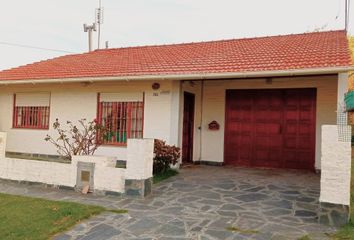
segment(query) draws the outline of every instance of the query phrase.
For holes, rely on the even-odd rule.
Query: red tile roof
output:
[[[253,72],[280,70],[293,70],[319,68],[342,67],[351,66],[351,61],[346,33],[342,31],[332,31],[328,32],[320,32],[279,36],[226,40],[206,42],[153,46],[146,46],[99,50],[88,53],[64,56],[23,66],[0,72],[0,80],[54,79],[63,78],[108,77],[117,77],[151,75],[224,73]]]

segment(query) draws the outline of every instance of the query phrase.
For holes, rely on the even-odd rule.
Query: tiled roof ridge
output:
[[[254,40],[259,40],[263,39],[287,37],[296,36],[303,36],[317,34],[322,34],[338,32],[345,32],[345,30],[339,29],[339,30],[317,31],[311,32],[295,33],[291,33],[282,35],[280,34],[276,35],[258,36],[253,37],[235,38],[223,39],[215,40],[184,42],[177,43],[155,44],[151,44],[131,46],[120,47],[97,49],[91,52],[86,52],[83,54],[88,53],[92,53],[106,51],[112,51],[129,49],[142,48],[164,47],[175,46],[195,45],[198,44],[218,43],[225,42],[243,41]]]

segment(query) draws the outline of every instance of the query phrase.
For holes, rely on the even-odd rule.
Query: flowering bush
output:
[[[175,165],[180,157],[181,153],[180,152],[180,148],[173,146],[167,145],[166,142],[161,140],[155,139],[154,146],[154,154],[153,173],[156,174],[163,173],[169,170],[171,166],[171,165]]]
[[[78,120],[80,129],[70,121],[67,121],[67,126],[65,129],[61,127],[61,124],[57,118],[53,124],[53,128],[57,131],[58,137],[54,138],[48,134],[44,140],[51,143],[57,148],[57,153],[71,160],[73,155],[93,155],[94,153],[101,144],[102,141],[99,141],[98,136],[105,136],[107,131],[105,127],[99,124],[95,120],[89,122],[85,119]]]

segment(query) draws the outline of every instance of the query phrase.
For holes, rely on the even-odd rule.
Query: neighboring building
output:
[[[349,46],[351,51],[352,59],[352,64],[354,67],[354,37],[349,37]],[[352,72],[349,72],[349,90],[352,91],[354,90],[354,71],[350,71]],[[353,126],[354,120],[354,113],[352,112],[349,113],[351,123]]]
[[[55,148],[43,140],[46,134],[53,134],[52,124],[57,118],[62,122],[78,120],[82,118],[98,120],[110,126],[112,133],[109,142],[98,150],[97,154],[116,156],[122,160],[126,159],[125,143],[127,138],[159,138],[183,148],[183,162],[199,161],[240,166],[312,169],[321,169],[321,126],[325,124],[336,124],[337,118],[336,111],[346,89],[348,68],[351,63],[345,31],[334,31],[280,36],[156,46],[149,46],[99,50],[89,53],[64,56],[0,72],[0,130],[8,133],[8,152],[44,154],[56,154]],[[208,124],[215,120],[220,125],[220,130],[208,130]]]

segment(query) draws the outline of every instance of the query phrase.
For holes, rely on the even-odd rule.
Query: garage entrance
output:
[[[225,139],[224,160],[225,164],[231,165],[253,167],[285,168],[298,169],[314,169],[315,155],[316,105],[316,89],[264,89],[260,90],[226,90],[226,97]]]

